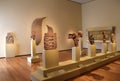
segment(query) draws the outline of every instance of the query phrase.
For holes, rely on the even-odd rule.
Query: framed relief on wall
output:
[[[93,35],[95,41],[96,40],[101,40],[99,41],[103,40],[103,33],[102,35],[103,31],[106,39],[107,40],[109,41],[111,39],[111,35],[113,28],[114,27],[94,27],[96,28],[91,28],[87,29],[88,35],[88,37],[92,35]]]
[[[104,32],[106,36],[106,40],[110,40],[111,30],[99,30],[95,31],[96,30],[92,31],[88,31],[88,36],[93,35],[95,41],[96,40],[103,40],[103,37],[102,32]]]

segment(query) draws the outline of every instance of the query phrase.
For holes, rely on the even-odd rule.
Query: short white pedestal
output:
[[[81,37],[77,39],[80,40],[78,42],[78,46],[80,49],[80,55],[82,55],[83,44],[82,39]]]
[[[117,48],[117,47],[116,43],[110,43],[110,52],[115,52]]]
[[[17,49],[16,44],[6,44],[6,57],[14,57],[16,55],[17,51]]]
[[[103,43],[102,46],[102,53],[107,53],[108,49],[107,43]]]
[[[96,46],[94,45],[89,45],[88,50],[88,56],[92,57],[96,56]]]
[[[42,56],[42,65],[44,68],[48,68],[52,67],[60,65],[59,64],[59,55],[57,50],[44,50]]]
[[[80,48],[78,47],[72,47],[72,60],[75,61],[80,61]]]
[[[27,61],[31,63],[40,62],[40,57],[36,55],[36,56],[31,57],[27,57]]]

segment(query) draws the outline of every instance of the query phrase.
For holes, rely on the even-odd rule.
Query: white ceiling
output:
[[[93,0],[70,0],[76,2],[83,4],[91,1],[95,1]]]

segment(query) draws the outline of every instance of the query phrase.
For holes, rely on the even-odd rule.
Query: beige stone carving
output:
[[[78,33],[74,32],[76,33],[70,34],[68,34],[68,38],[71,39],[73,39],[74,43],[74,44],[77,48],[78,44],[78,40],[79,42],[78,37],[79,37]]]
[[[14,42],[14,34],[12,32],[8,32],[10,33],[7,33],[6,40],[6,44],[13,44]]]
[[[116,27],[114,25],[112,28],[111,38],[111,42],[114,43],[116,42],[116,37],[115,33]]]
[[[56,33],[54,33],[52,27],[51,27],[47,25],[48,31],[49,32],[45,33],[44,38],[44,49],[47,50],[56,49],[57,47],[57,40]]]
[[[94,43],[94,39],[93,35],[90,35],[89,37],[89,41],[92,46]]]
[[[32,35],[30,36],[34,36],[35,34],[36,45],[39,45],[40,41],[41,43],[42,37],[42,24],[43,20],[47,17],[42,17],[44,18],[38,18],[33,21],[32,25],[32,29],[31,33]]]

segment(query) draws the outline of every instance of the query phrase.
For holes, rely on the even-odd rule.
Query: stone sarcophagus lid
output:
[[[44,49],[47,50],[56,49],[57,47],[57,40],[56,33],[53,33],[53,31],[52,27],[51,27],[47,25],[48,31],[49,32],[45,33],[44,38]]]

